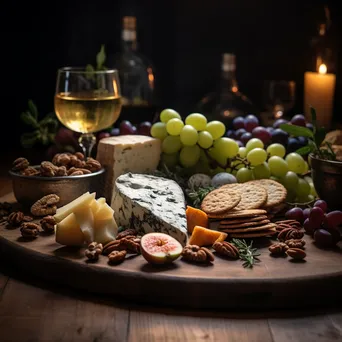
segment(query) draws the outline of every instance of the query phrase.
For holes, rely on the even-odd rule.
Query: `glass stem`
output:
[[[91,157],[92,149],[96,143],[96,138],[94,134],[92,133],[85,133],[80,136],[78,140],[79,142],[79,144],[82,149],[85,156],[86,157]]]

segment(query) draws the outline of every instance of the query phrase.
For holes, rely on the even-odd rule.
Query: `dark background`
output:
[[[264,80],[293,80],[297,83],[296,104],[295,111],[302,112],[304,72],[310,69],[310,39],[323,15],[323,4],[330,5],[336,40],[336,53],[340,50],[341,15],[333,1],[289,0],[285,1],[255,0],[180,0],[169,1],[147,0],[93,1],[71,0],[65,2],[49,1],[7,2],[2,10],[2,66],[1,153],[6,154],[18,145],[20,134],[28,128],[19,121],[19,114],[27,108],[27,99],[32,99],[37,105],[41,116],[53,110],[53,100],[57,67],[69,65],[84,65],[95,62],[95,56],[101,44],[105,44],[108,56],[120,50],[121,19],[123,15],[137,15],[139,50],[151,59],[156,69],[156,83],[161,106],[175,108],[185,115],[190,112],[201,97],[214,89],[218,81],[222,52],[235,52],[237,57],[237,77],[241,90],[262,107],[262,85]],[[339,97],[341,89],[341,57],[337,66],[337,84],[335,97],[334,118],[336,122],[342,121],[341,111],[342,103]]]

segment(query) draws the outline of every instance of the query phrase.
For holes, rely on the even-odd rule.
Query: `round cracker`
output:
[[[221,214],[237,206],[241,199],[241,194],[237,191],[231,191],[228,193],[225,189],[219,188],[210,192],[203,200],[201,205],[201,209],[208,214]]]
[[[271,208],[279,205],[285,201],[287,195],[287,191],[285,187],[283,185],[276,181],[269,179],[261,179],[259,180],[255,180],[247,182],[248,183],[255,184],[255,185],[264,187],[266,189],[268,196],[267,201],[264,206],[264,208]]]
[[[224,185],[219,189],[225,189],[229,192],[233,190],[239,191],[241,196],[241,200],[235,208],[237,210],[242,210],[255,209],[259,208],[263,206],[267,203],[267,191],[264,187],[253,184],[248,182],[244,183],[237,183]]]
[[[222,224],[222,222],[220,223],[219,228],[220,230],[225,229],[229,229],[236,228],[234,229],[241,228],[246,228],[251,227],[262,226],[266,224],[271,223],[269,219],[266,219],[264,220],[252,222],[248,222],[233,224]]]
[[[240,210],[238,210],[232,209],[232,210],[219,214],[208,214],[208,217],[212,219],[220,219],[239,218],[243,218],[254,217],[260,215],[266,215],[267,211],[263,209]]]

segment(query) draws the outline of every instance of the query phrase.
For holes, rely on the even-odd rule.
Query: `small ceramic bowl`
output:
[[[104,177],[105,169],[98,170],[99,171],[84,175],[74,176],[43,177],[39,176],[27,176],[11,171],[9,173],[12,179],[13,192],[17,202],[26,207],[29,207],[38,200],[44,196],[50,194],[55,194],[60,197],[60,201],[58,204],[58,208],[70,202],[88,191],[91,192],[96,192],[96,197],[99,197],[103,195],[104,183]],[[39,168],[39,166],[34,166],[35,168]]]

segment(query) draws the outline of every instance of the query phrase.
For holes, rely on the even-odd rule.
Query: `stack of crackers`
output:
[[[211,220],[219,221],[218,230],[225,232],[232,238],[250,238],[266,236],[270,236],[276,234],[276,225],[270,221],[268,214],[283,205],[286,199],[287,191],[283,185],[273,180],[266,179],[255,180],[244,183],[227,184],[209,193],[202,201],[201,208],[208,216]]]

